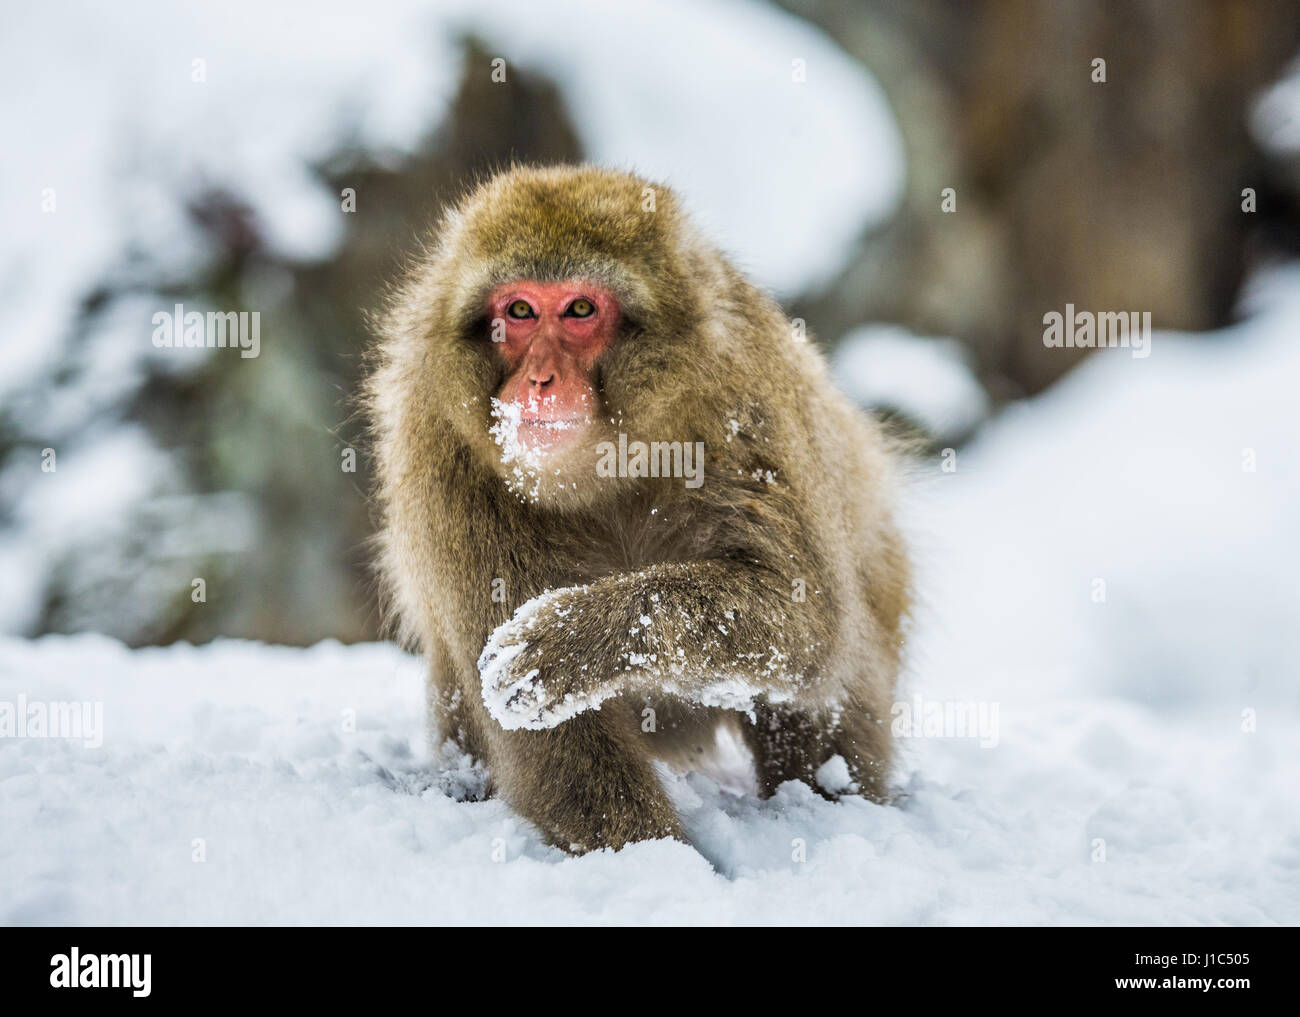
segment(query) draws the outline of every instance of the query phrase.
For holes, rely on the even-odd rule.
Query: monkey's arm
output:
[[[656,689],[709,705],[744,708],[758,695],[781,702],[817,680],[824,647],[830,641],[823,606],[811,600],[796,601],[789,582],[771,568],[728,560],[659,564],[606,577],[588,585],[555,589],[529,601],[492,634],[479,660],[484,700],[495,719],[506,729],[553,727],[617,694]]]

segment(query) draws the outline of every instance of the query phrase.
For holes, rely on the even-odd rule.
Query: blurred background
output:
[[[853,398],[927,435],[932,451],[960,449],[1067,384],[1087,352],[1043,346],[1043,313],[1056,309],[1150,311],[1155,329],[1191,333],[1186,343],[1231,350],[1251,309],[1242,296],[1263,273],[1293,292],[1295,276],[1275,275],[1300,249],[1300,9],[1294,0],[855,0],[666,0],[662,2],[320,2],[295,12],[238,0],[207,5],[47,6],[9,12],[3,39],[0,295],[0,630],[18,635],[95,630],[137,645],[232,636],[294,644],[375,639],[379,626],[367,554],[369,466],[354,405],[367,317],[413,243],[469,179],[510,162],[594,161],[635,170],[678,188],[707,233],[810,328]],[[258,310],[261,356],[152,346],[153,315],[180,302],[189,310]],[[1149,371],[1132,400],[1135,414],[1171,384],[1158,337],[1150,361],[1119,360],[1069,406],[1076,419],[1115,396],[1124,372]],[[1300,336],[1300,312],[1275,329],[1287,343]],[[1218,413],[1218,393],[1206,390],[1192,412]],[[1095,482],[1120,489],[1134,478],[1119,472]],[[1088,514],[1087,494],[1060,510]]]

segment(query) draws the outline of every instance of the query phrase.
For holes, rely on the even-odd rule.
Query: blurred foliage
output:
[[[858,256],[826,290],[802,299],[796,309],[823,335],[836,336],[865,319],[899,322],[924,335],[956,336],[974,351],[984,382],[994,395],[1015,396],[1039,391],[1073,366],[1086,350],[1044,348],[1042,315],[1071,303],[1081,310],[1150,310],[1155,328],[1203,330],[1227,323],[1258,237],[1294,245],[1300,220],[1294,194],[1279,187],[1277,172],[1248,136],[1249,103],[1262,87],[1277,79],[1300,45],[1300,5],[1291,0],[889,0],[778,0],[785,8],[819,25],[878,77],[900,122],[910,170],[904,208],[888,225],[864,239]],[[1258,191],[1258,213],[1243,214],[1241,192],[1247,186]],[[957,213],[940,211],[942,189],[956,189]],[[1104,58],[1106,81],[1094,83],[1092,61]]]

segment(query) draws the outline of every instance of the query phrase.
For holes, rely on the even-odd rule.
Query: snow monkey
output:
[[[435,733],[486,764],[493,788],[553,844],[576,852],[686,834],[655,768],[712,745],[718,723],[734,723],[752,752],[761,793],[797,778],[829,794],[885,795],[890,757],[889,724],[908,601],[908,565],[890,507],[899,472],[881,429],[831,388],[821,355],[774,303],[696,232],[672,192],[629,173],[564,166],[510,169],[484,181],[448,212],[380,316],[366,392],[376,457],[380,568],[401,635],[424,650],[431,668],[429,698]]]

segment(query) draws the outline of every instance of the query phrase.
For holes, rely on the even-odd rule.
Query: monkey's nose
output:
[[[551,384],[555,378],[554,372],[543,374],[530,375],[529,379],[532,386],[539,388],[543,388]]]

